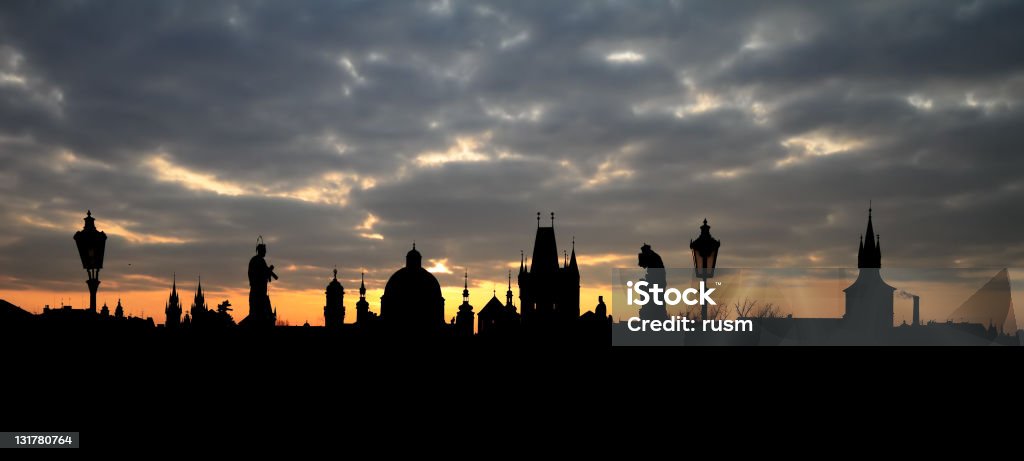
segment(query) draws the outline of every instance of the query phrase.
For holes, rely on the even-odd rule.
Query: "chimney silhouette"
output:
[[[920,326],[920,315],[919,300],[920,300],[918,295],[913,295],[913,319],[912,326]]]

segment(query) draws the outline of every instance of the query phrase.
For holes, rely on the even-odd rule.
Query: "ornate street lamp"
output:
[[[696,277],[702,280],[706,286],[708,279],[713,277],[720,245],[720,241],[712,237],[709,232],[710,227],[704,219],[700,234],[696,240],[691,240],[690,245],[693,255],[694,264]],[[701,320],[707,319],[707,304],[702,302],[701,313]]]
[[[90,291],[90,311],[96,313],[96,295],[100,282],[97,275],[102,268],[106,237],[105,233],[97,230],[90,209],[84,219],[85,223],[84,229],[75,233],[74,238],[83,266],[87,270],[88,276],[87,284]]]

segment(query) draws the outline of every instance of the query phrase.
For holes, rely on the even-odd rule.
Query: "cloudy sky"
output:
[[[470,272],[474,304],[482,307],[494,286],[502,297],[506,270],[532,249],[536,211],[554,212],[560,248],[574,237],[583,270],[583,309],[591,309],[610,282],[610,267],[633,267],[639,246],[648,241],[672,267],[690,264],[687,245],[705,216],[723,243],[720,267],[847,267],[856,264],[856,246],[872,199],[887,267],[1024,266],[1024,156],[1024,27],[1024,3],[1011,1],[673,2],[452,2],[426,2],[21,2],[3,2],[0,18],[0,297],[33,310],[64,300],[80,307],[88,296],[71,237],[89,208],[110,237],[99,300],[129,299],[129,312],[162,320],[163,303],[173,273],[190,294],[199,273],[214,302],[229,298],[245,314],[247,262],[261,233],[282,279],[271,287],[271,298],[290,323],[322,323],[323,289],[336,265],[352,312],[360,269],[366,269],[372,304],[414,240],[444,285],[450,313],[458,304],[463,269]]]

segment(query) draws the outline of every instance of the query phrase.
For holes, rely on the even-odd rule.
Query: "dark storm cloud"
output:
[[[80,278],[70,237],[86,207],[127,234],[111,236],[109,265],[130,287],[200,271],[213,287],[244,287],[242,268],[259,233],[269,238],[271,261],[290,270],[284,288],[314,289],[336,263],[349,280],[368,267],[376,284],[399,264],[413,239],[429,259],[448,259],[448,268],[468,267],[476,276],[497,279],[523,248],[530,253],[535,211],[554,210],[562,247],[575,235],[581,255],[622,254],[629,265],[642,242],[652,243],[669,264],[687,265],[686,245],[706,215],[723,241],[723,265],[851,266],[868,199],[874,200],[887,266],[1018,265],[1024,262],[1024,243],[1014,230],[1022,223],[1022,127],[1024,8],[1019,2],[505,2],[87,2],[7,2],[0,10],[0,192],[6,235],[0,237],[0,286],[61,289]],[[584,267],[584,284],[608,279],[604,267]],[[459,283],[454,274],[441,277],[445,284]]]

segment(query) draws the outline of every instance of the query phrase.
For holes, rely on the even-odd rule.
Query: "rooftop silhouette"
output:
[[[513,288],[513,273],[509,269],[504,302],[492,291],[492,298],[478,311],[470,302],[469,271],[462,273],[462,300],[454,317],[446,320],[441,285],[436,277],[423,267],[423,255],[413,242],[403,265],[394,271],[383,288],[380,314],[370,311],[365,277],[361,273],[355,323],[345,323],[345,292],[335,267],[324,291],[324,327],[296,327],[278,326],[277,313],[270,300],[267,287],[279,278],[267,261],[267,246],[260,235],[247,271],[250,286],[248,315],[236,325],[228,299],[213,309],[209,309],[201,278],[198,274],[190,308],[185,311],[177,285],[177,274],[173,272],[162,325],[156,325],[152,318],[127,317],[120,298],[112,314],[105,302],[101,311],[59,306],[36,315],[0,299],[0,332],[9,337],[32,334],[78,334],[95,330],[114,337],[126,335],[180,338],[273,333],[355,342],[389,341],[424,343],[464,342],[490,344],[529,342],[587,344],[601,348],[610,345],[613,331],[621,330],[622,323],[614,323],[602,296],[598,296],[593,310],[581,315],[580,299],[581,277],[574,236],[560,255],[556,237],[554,212],[550,214],[550,226],[543,226],[539,211],[531,259],[521,250],[517,276],[518,306]],[[919,344],[981,341],[1010,343],[1008,334],[1016,334],[1008,271],[1000,271],[973,296],[962,304],[947,323],[919,321],[919,298],[914,295],[914,323],[894,326],[893,299],[896,288],[882,280],[880,237],[875,233],[873,211],[869,206],[867,221],[867,239],[862,237],[857,250],[858,277],[845,291],[845,314],[840,318],[804,318],[782,317],[773,309],[736,308],[740,318],[755,318],[762,332],[797,343]],[[102,265],[105,234],[99,231],[91,211],[87,212],[85,230],[75,234],[84,266],[88,269],[92,302]],[[643,281],[668,287],[666,263],[646,241],[638,254],[638,266],[644,269]],[[714,269],[719,242],[711,237],[705,219],[699,239],[691,241],[696,265],[699,256],[712,259],[708,269]],[[640,319],[668,320],[666,307],[649,303],[639,308]],[[721,336],[740,344],[751,343],[750,335]],[[684,341],[698,345],[708,337],[690,334]],[[700,318],[717,318],[724,310],[717,310],[713,315],[701,310]]]

